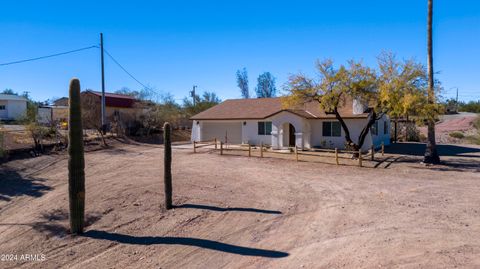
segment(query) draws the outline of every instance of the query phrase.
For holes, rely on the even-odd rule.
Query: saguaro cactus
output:
[[[68,163],[69,197],[70,221],[70,226],[72,234],[79,234],[83,233],[84,223],[85,197],[85,183],[84,160],[83,136],[81,111],[80,90],[80,83],[78,79],[74,78],[70,81],[69,94],[69,120],[68,124],[69,132],[68,148],[69,158]]]
[[[170,125],[167,121],[163,126],[164,138],[164,178],[165,200],[165,206],[167,210],[172,208],[172,182],[171,165],[172,160],[171,139],[170,135],[171,131]]]

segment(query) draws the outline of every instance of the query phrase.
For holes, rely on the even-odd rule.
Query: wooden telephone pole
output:
[[[104,68],[104,57],[103,38],[103,33],[100,33],[100,39],[101,59],[101,84],[102,88],[101,105],[101,119],[102,131],[104,135],[106,132],[106,122],[105,95],[105,87]]]

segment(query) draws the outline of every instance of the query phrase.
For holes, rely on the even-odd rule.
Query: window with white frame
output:
[[[322,129],[322,135],[325,137],[340,137],[341,135],[341,127],[340,122],[336,121],[331,121],[327,122],[323,122]]]
[[[258,135],[271,135],[272,129],[272,122],[258,122]]]
[[[0,105],[0,110],[5,110],[6,108],[6,106],[4,105]]]

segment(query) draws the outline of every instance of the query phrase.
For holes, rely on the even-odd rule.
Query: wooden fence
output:
[[[228,151],[234,151],[247,152],[248,157],[257,156],[263,159],[264,155],[267,151],[269,155],[294,155],[295,161],[301,161],[303,156],[330,158],[335,158],[335,165],[340,165],[340,159],[345,159],[352,160],[352,154],[355,158],[359,167],[363,167],[363,161],[368,160],[375,161],[375,155],[380,154],[384,157],[385,148],[383,142],[382,143],[379,151],[377,153],[373,145],[368,152],[344,150],[336,148],[334,149],[324,149],[300,150],[296,147],[284,148],[288,151],[280,150],[266,150],[269,148],[263,144],[258,145],[242,144],[238,145],[226,144],[222,142],[218,143],[217,138],[209,141],[194,141],[193,144],[194,153],[196,153],[198,148],[206,147],[214,145],[214,149],[219,151],[221,156]]]
[[[194,153],[196,153],[198,148],[201,148],[210,146],[214,145],[215,150],[217,150],[217,140],[215,137],[213,140],[205,141],[193,141],[193,149]]]

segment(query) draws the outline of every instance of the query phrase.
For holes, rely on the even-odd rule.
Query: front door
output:
[[[294,147],[295,145],[295,129],[293,125],[291,124],[289,124],[289,147]]]

